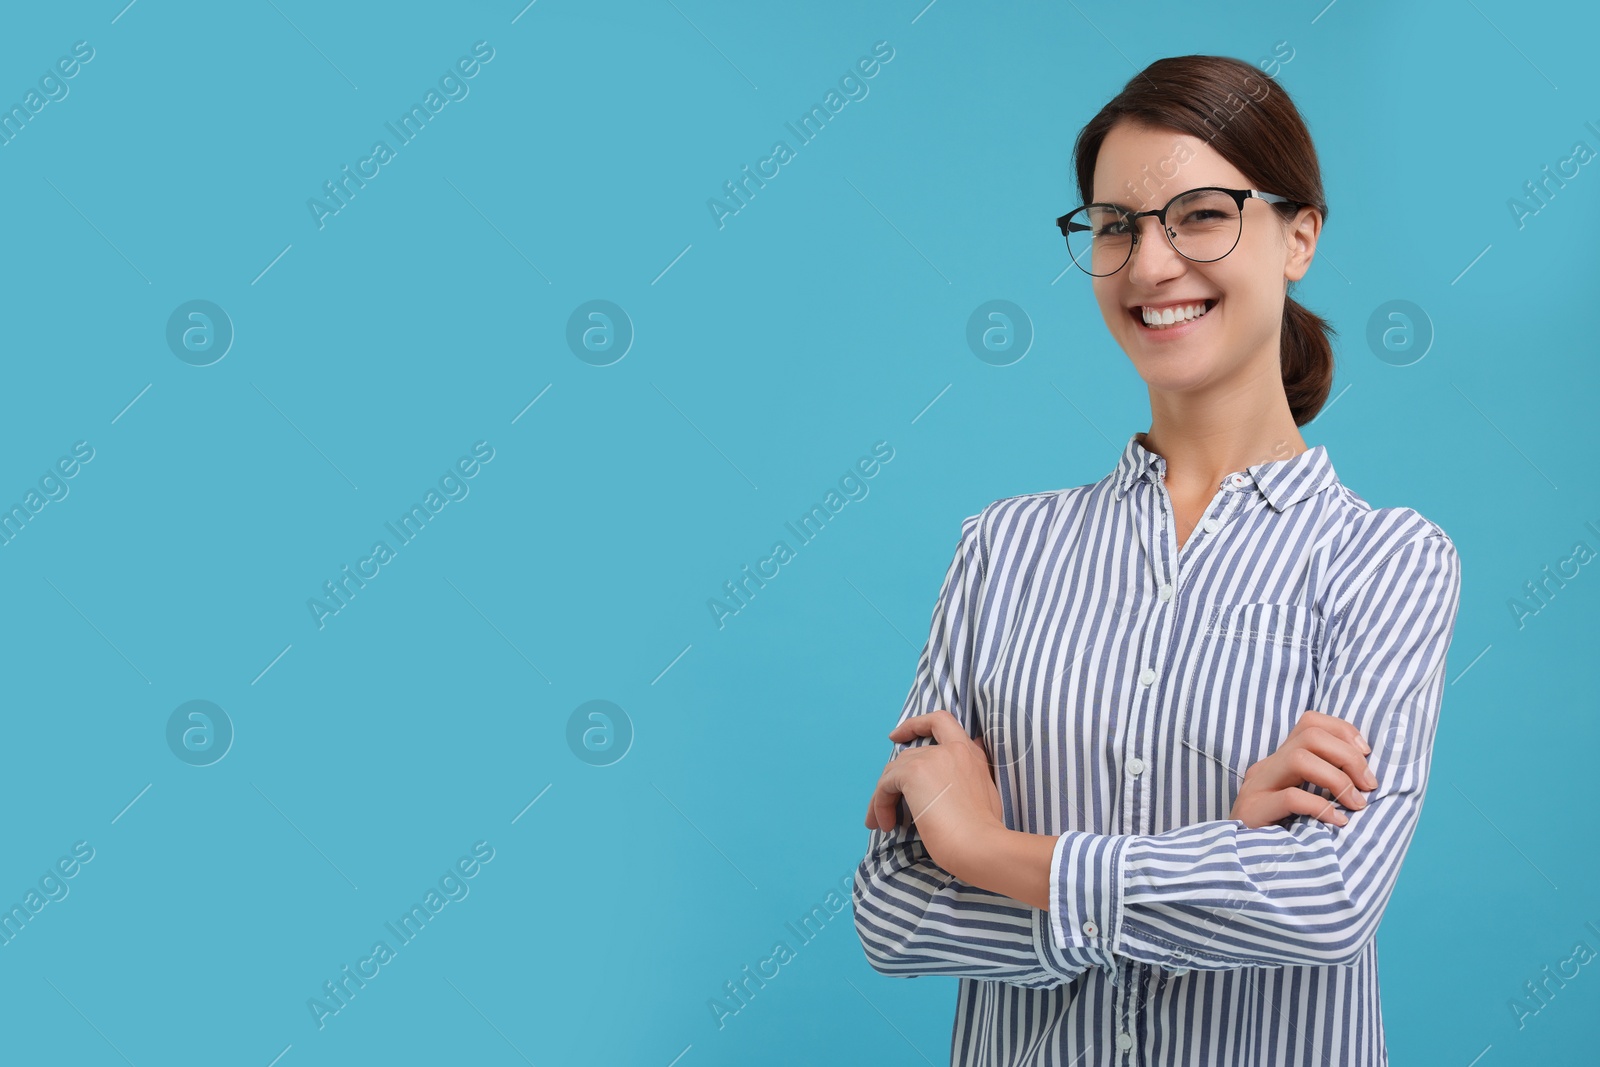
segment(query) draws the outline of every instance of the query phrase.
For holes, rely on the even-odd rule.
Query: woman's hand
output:
[[[895,743],[907,743],[918,737],[933,737],[936,743],[904,749],[895,754],[886,766],[869,803],[865,826],[888,832],[898,824],[898,802],[903,796],[928,854],[941,868],[959,877],[964,857],[980,852],[983,837],[1005,829],[1003,806],[984,743],[971,737],[950,712],[942,709],[906,719],[887,735]]]
[[[1253,828],[1270,825],[1292,814],[1303,814],[1343,827],[1349,820],[1332,802],[1300,786],[1307,783],[1328,788],[1344,806],[1360,810],[1367,802],[1358,790],[1372,790],[1378,785],[1364,758],[1372,749],[1352,724],[1321,712],[1307,709],[1276,752],[1249,767],[1229,817]]]

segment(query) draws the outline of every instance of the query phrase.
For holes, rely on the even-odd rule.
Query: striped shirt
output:
[[[1009,829],[1055,836],[1048,913],[957,880],[931,861],[901,801],[901,825],[873,832],[852,888],[856,929],[872,967],[887,976],[959,976],[950,1060],[956,1066],[1122,1067],[1137,1065],[1385,1065],[1375,935],[1421,811],[1459,596],[1459,560],[1451,538],[1412,508],[1373,508],[1339,482],[1323,445],[1226,476],[1180,549],[1163,459],[1133,435],[1110,474],[1092,485],[999,499],[964,520],[901,719],[946,708],[989,747]],[[1275,751],[1307,708],[1353,723],[1373,747],[1367,761],[1379,784],[1342,827],[1301,815],[1255,829],[1229,817],[1245,769]]]

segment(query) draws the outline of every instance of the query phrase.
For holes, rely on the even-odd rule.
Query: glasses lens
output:
[[[1201,189],[1184,195],[1173,202],[1167,210],[1167,224],[1173,246],[1185,257],[1198,262],[1214,261],[1227,255],[1237,243],[1241,232],[1242,219],[1238,203],[1231,195],[1217,190]]]
[[[1133,231],[1124,213],[1111,205],[1091,204],[1078,209],[1069,216],[1065,227],[1067,244],[1074,263],[1089,274],[1100,276],[1113,273],[1125,263],[1131,251]]]
[[[1242,218],[1238,202],[1228,193],[1213,189],[1199,189],[1183,195],[1171,203],[1166,212],[1168,235],[1174,248],[1191,261],[1210,262],[1223,258],[1235,247],[1241,234]],[[1069,251],[1075,264],[1091,275],[1105,276],[1117,272],[1130,258],[1135,233],[1127,214],[1116,206],[1090,203],[1069,215],[1064,228]]]

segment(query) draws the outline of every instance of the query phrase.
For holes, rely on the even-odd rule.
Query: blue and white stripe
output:
[[[1180,551],[1162,458],[1132,435],[1112,473],[1093,485],[999,499],[965,520],[901,719],[945,708],[991,748],[1008,827],[1058,837],[1048,913],[956,880],[931,861],[913,826],[873,832],[854,884],[855,925],[871,965],[883,974],[960,976],[951,1064],[967,1066],[1278,1065],[1333,1066],[1386,1064],[1374,936],[1421,811],[1459,598],[1459,560],[1452,540],[1412,508],[1373,508],[1339,482],[1323,445],[1227,476]],[[1343,827],[1299,815],[1256,829],[1228,818],[1245,769],[1276,750],[1307,708],[1352,722],[1374,747],[1367,761],[1380,784]]]

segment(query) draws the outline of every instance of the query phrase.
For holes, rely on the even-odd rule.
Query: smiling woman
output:
[[[960,977],[952,1064],[1123,1067],[1126,1063],[1348,1067],[1386,1063],[1374,936],[1421,812],[1460,591],[1458,552],[1444,531],[1410,507],[1373,508],[1340,482],[1325,445],[1307,446],[1298,431],[1322,409],[1332,382],[1331,329],[1287,294],[1310,268],[1327,211],[1315,151],[1295,105],[1250,65],[1224,56],[1161,59],[1136,76],[1080,133],[1075,151],[1081,206],[1056,219],[1070,257],[1090,278],[1105,325],[1147,386],[1152,428],[1130,436],[1109,472],[1094,484],[999,499],[964,521],[886,764],[868,803],[869,847],[854,884],[857,930],[870,963],[884,975]]]

